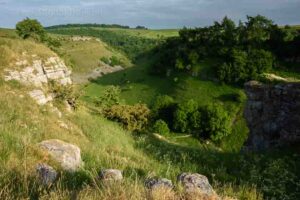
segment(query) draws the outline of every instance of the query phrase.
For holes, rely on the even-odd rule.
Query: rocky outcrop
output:
[[[4,76],[5,81],[16,80],[24,84],[29,85],[33,85],[37,87],[41,87],[47,83],[52,80],[56,81],[64,85],[72,83],[70,76],[71,72],[66,66],[62,60],[58,57],[50,57],[45,60],[39,59],[33,60],[33,64],[31,66],[27,60],[17,61],[13,67],[18,69],[12,70],[14,69],[6,69],[5,72],[5,78]]]
[[[93,39],[92,37],[80,36],[73,36],[72,38],[71,36],[71,41],[89,41]]]
[[[72,144],[67,143],[60,140],[53,139],[51,140],[47,140],[40,143],[39,145],[41,149],[51,156],[54,161],[58,162],[63,169],[67,171],[75,171],[79,169],[83,164],[81,158],[81,153],[80,148]]]
[[[35,89],[29,92],[29,94],[39,105],[43,105],[47,103],[52,101],[53,99],[51,94],[47,94],[47,86],[50,81],[54,81],[62,85],[72,84],[71,77],[71,71],[67,67],[63,61],[58,57],[53,56],[46,59],[38,59],[37,56],[33,56],[32,65],[26,59],[18,61],[4,71],[4,77],[5,81],[15,80],[25,85],[35,86]]]
[[[248,99],[245,110],[244,115],[247,121],[250,131],[250,135],[245,148],[253,150],[259,150],[277,146],[300,142],[300,83],[283,83],[275,85],[266,85],[255,81],[251,81],[245,84],[245,89]]]

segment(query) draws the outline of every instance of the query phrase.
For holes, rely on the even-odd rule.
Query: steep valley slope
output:
[[[99,59],[103,56],[115,55],[130,63],[129,59],[121,52],[110,47],[102,41],[95,47],[100,54],[91,55],[88,46],[95,45],[92,41],[73,41],[68,37],[62,40],[63,46],[55,52],[43,44],[34,41],[18,39],[13,30],[0,30],[0,199],[105,199],[109,200],[130,199],[208,199],[206,197],[187,194],[177,180],[177,176],[183,172],[199,173],[207,177],[211,186],[204,181],[208,188],[212,187],[221,199],[266,199],[270,197],[284,196],[288,199],[296,199],[300,192],[294,190],[299,183],[299,173],[300,159],[290,148],[255,154],[242,153],[221,147],[208,142],[202,142],[190,137],[182,137],[181,133],[161,138],[151,133],[138,134],[126,130],[119,124],[106,119],[95,109],[94,100],[101,95],[101,91],[111,85],[121,85],[125,75],[126,84],[122,90],[122,97],[127,105],[141,102],[151,104],[151,98],[159,93],[164,93],[166,88],[176,88],[167,92],[175,94],[182,101],[195,96],[200,102],[217,100],[223,102],[226,107],[236,118],[237,125],[235,130],[236,134],[227,139],[227,146],[238,137],[238,132],[246,127],[242,114],[243,104],[228,100],[228,95],[238,93],[242,90],[228,86],[219,86],[211,81],[198,80],[188,77],[183,78],[183,85],[174,87],[174,76],[167,79],[145,75],[146,68],[136,66],[104,76],[87,84],[73,84],[70,78],[74,72],[81,76],[95,67],[86,69],[84,65],[98,67]],[[75,109],[66,101],[52,94],[62,85],[70,86],[77,91],[85,91]],[[145,180],[150,178],[160,179],[166,178],[173,182],[172,188],[152,195],[145,187]],[[52,167],[47,169],[50,174],[54,168],[58,173],[58,179],[49,185],[37,181],[36,176],[39,168],[47,165]],[[105,184],[101,180],[103,169],[117,169],[122,171],[124,181]],[[66,170],[61,162],[73,165],[74,161],[69,150],[75,148],[77,153],[79,147],[80,164],[75,171]],[[61,160],[53,159],[52,153],[59,144],[63,144],[62,152],[68,155]],[[38,90],[43,91],[40,99],[30,93]],[[50,153],[40,148],[41,144],[51,146]],[[72,46],[81,50],[73,55]],[[246,140],[248,130],[244,130],[245,134],[240,141]],[[192,94],[196,89],[200,91],[197,97]],[[143,62],[141,66],[147,66],[152,63]],[[107,45],[107,48],[101,49],[99,45]],[[85,57],[75,59],[80,54]],[[218,199],[215,195],[209,199]],[[46,183],[52,180],[47,177]]]

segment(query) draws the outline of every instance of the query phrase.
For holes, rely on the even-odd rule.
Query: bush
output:
[[[117,58],[119,57],[113,56],[110,58],[110,62],[111,66],[123,65],[122,61],[120,60],[122,59]]]
[[[110,65],[110,59],[106,57],[102,57],[100,60],[104,63],[108,65]]]
[[[45,38],[43,42],[44,42],[46,43],[48,47],[52,48],[56,48],[61,47],[62,44],[61,43],[58,39],[51,37],[47,36],[43,37]]]
[[[78,100],[82,94],[79,91],[75,90],[73,86],[71,85],[62,85],[54,81],[51,81],[49,84],[49,92],[53,94],[54,94],[54,100],[55,100],[59,103],[67,102],[73,109],[77,109],[79,105],[79,101]]]
[[[95,101],[96,105],[102,108],[106,108],[110,107],[114,105],[118,105],[120,102],[120,97],[121,89],[117,86],[109,86],[99,98]]]
[[[231,132],[231,122],[230,118],[228,114],[220,105],[216,104],[212,105],[209,105],[205,107],[202,111],[201,120],[201,124],[199,130],[196,134],[197,137],[208,137],[215,142],[219,142],[222,138],[230,134]]]
[[[104,114],[106,118],[122,123],[122,124],[127,130],[134,131],[142,131],[147,125],[149,121],[150,111],[146,105],[142,104],[137,104],[132,106],[130,105],[113,105],[112,107],[105,110]]]
[[[169,133],[170,131],[168,126],[166,122],[160,119],[161,120],[157,120],[154,125],[153,128],[153,132],[158,133],[162,135],[165,135]]]
[[[45,31],[42,25],[36,20],[27,18],[22,21],[18,22],[16,26],[17,33],[21,38],[25,39],[30,38],[30,37],[38,40],[42,40],[45,35]]]
[[[179,105],[175,112],[174,113],[174,121],[173,128],[176,130],[184,133],[185,132],[191,133],[192,131],[195,127],[193,127],[196,123],[194,118],[197,114],[199,108],[198,103],[193,100],[189,100],[189,101]]]
[[[115,66],[119,65],[121,66],[125,64],[122,62],[122,60],[115,56],[113,56],[109,58],[105,57],[102,57],[100,60],[104,63],[108,65]]]

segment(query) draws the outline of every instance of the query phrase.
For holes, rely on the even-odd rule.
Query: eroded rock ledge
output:
[[[245,90],[248,97],[244,115],[247,121],[250,132],[249,138],[246,144],[246,148],[252,150],[260,150],[300,142],[300,83],[283,83],[275,85],[268,85],[260,83],[256,81],[251,81],[245,84]]]

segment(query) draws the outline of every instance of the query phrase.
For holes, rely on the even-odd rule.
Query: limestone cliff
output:
[[[33,90],[28,93],[34,99],[35,99],[38,104],[43,105],[53,100],[52,94],[47,94],[47,88],[49,81],[55,81],[60,84],[65,85],[72,83],[70,76],[71,72],[65,64],[59,57],[55,56],[49,57],[45,59],[38,58],[36,55],[32,55],[32,62],[30,63],[27,59],[23,59],[16,62],[17,63],[12,63],[10,67],[4,70],[4,77],[5,81],[15,80],[20,82],[23,84],[33,86]]]
[[[300,142],[300,83],[285,83],[274,85],[266,85],[255,81],[251,81],[245,84],[245,88],[248,99],[244,114],[250,130],[250,135],[245,147],[254,150],[259,150],[277,146]]]

